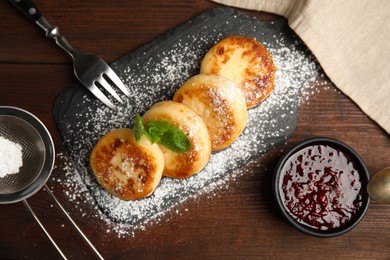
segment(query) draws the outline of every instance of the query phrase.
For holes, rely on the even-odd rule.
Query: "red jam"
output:
[[[290,214],[300,223],[319,230],[328,230],[344,226],[357,212],[362,204],[362,186],[359,175],[353,164],[343,152],[326,145],[313,145],[302,149],[291,156],[286,162],[282,170],[279,185],[282,200],[284,205]]]

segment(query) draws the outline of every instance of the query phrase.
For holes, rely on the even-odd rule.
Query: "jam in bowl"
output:
[[[278,206],[282,213],[291,224],[303,232],[317,237],[331,237],[340,235],[349,231],[357,225],[366,213],[370,199],[366,191],[369,175],[364,163],[355,151],[345,144],[333,139],[320,137],[310,139],[300,143],[283,155],[276,166],[273,181],[273,191]]]

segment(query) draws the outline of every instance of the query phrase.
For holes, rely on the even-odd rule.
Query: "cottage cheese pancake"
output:
[[[163,175],[175,178],[186,178],[201,171],[209,161],[211,153],[211,142],[209,133],[206,125],[202,117],[201,117],[191,109],[183,104],[171,101],[165,101],[154,104],[143,116],[142,119],[144,123],[163,120],[173,125],[183,131],[185,135],[189,138],[191,145],[189,151],[185,152],[176,152],[167,148],[161,144],[160,147],[164,155],[165,165]]]
[[[243,91],[248,109],[256,106],[267,97],[272,91],[274,87],[274,76],[276,68],[271,55],[264,46],[259,43],[254,39],[241,36],[231,36],[221,40],[208,51],[202,61],[200,73],[221,75],[229,78],[235,82]]]
[[[162,152],[157,144],[151,144],[149,140],[143,135],[137,144],[135,140],[133,130],[124,128],[120,128],[111,131],[102,137],[95,146],[90,156],[90,164],[93,172],[98,182],[109,192],[123,200],[137,200],[151,195],[159,183],[161,179],[164,166],[164,158]]]
[[[232,144],[242,132],[246,125],[247,119],[247,109],[244,95],[234,82],[222,76],[201,74],[193,77],[186,81],[175,94],[173,100],[182,103],[186,105],[203,117],[211,136],[212,150],[220,150],[225,148]]]

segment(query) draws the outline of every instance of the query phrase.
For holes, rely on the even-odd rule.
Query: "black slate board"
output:
[[[110,65],[121,78],[129,89],[133,97],[120,107],[118,113],[111,111],[98,101],[78,82],[63,91],[58,97],[54,105],[53,114],[59,130],[72,157],[75,161],[77,170],[81,176],[100,209],[112,220],[133,225],[143,222],[180,202],[205,190],[229,177],[229,173],[264,153],[277,144],[286,140],[295,128],[300,90],[312,75],[308,73],[296,73],[301,65],[294,65],[293,58],[298,54],[306,60],[306,69],[312,66],[313,58],[288,26],[286,20],[282,18],[272,22],[263,22],[230,8],[217,8],[206,12],[173,29],[150,43],[141,47]],[[153,196],[140,201],[124,202],[110,195],[97,184],[89,168],[89,155],[94,145],[100,137],[113,128],[124,127],[131,127],[136,112],[141,114],[156,102],[169,99],[185,80],[199,73],[200,63],[205,53],[219,40],[229,35],[242,35],[254,38],[267,47],[274,57],[278,70],[276,80],[277,85],[292,84],[293,86],[277,86],[269,98],[254,109],[249,110],[249,120],[245,131],[232,147],[213,154],[210,162],[202,172],[186,180],[176,180],[164,178]],[[138,211],[142,208],[143,212]]]

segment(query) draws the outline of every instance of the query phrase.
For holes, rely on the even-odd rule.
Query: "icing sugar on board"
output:
[[[280,19],[270,22],[263,22],[230,8],[216,8],[202,14],[166,33],[149,44],[143,46],[115,62],[111,65],[129,89],[132,97],[115,112],[106,107],[77,82],[58,96],[53,109],[53,114],[66,146],[74,162],[75,170],[85,184],[90,194],[104,215],[113,221],[135,227],[165,212],[180,202],[209,190],[221,187],[233,172],[279,143],[284,142],[293,131],[296,124],[300,93],[307,84],[316,78],[320,70],[319,66],[306,48],[289,28],[285,19]],[[184,180],[178,180],[164,177],[152,196],[138,201],[121,201],[104,190],[96,181],[89,167],[89,155],[98,139],[112,129],[122,127],[132,127],[136,112],[142,114],[155,103],[164,100],[171,99],[176,90],[191,76],[198,74],[201,61],[206,52],[218,41],[230,35],[241,35],[254,38],[265,46],[270,52],[277,67],[274,92],[258,106],[248,111],[248,123],[243,133],[231,147],[212,154],[210,162],[200,173]]]

